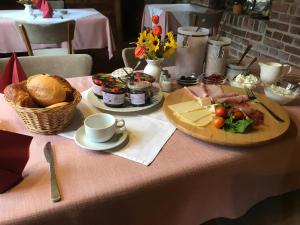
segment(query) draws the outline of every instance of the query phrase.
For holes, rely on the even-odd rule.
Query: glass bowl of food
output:
[[[252,74],[245,75],[241,74],[238,74],[238,75],[232,78],[229,82],[231,86],[242,88],[246,88],[253,89],[257,87],[257,86],[260,82],[259,78]]]
[[[280,80],[275,84],[265,84],[264,87],[264,91],[266,96],[276,102],[280,104],[280,105],[284,105],[289,103],[299,97],[300,93],[300,88],[299,84],[294,84],[290,82],[284,80]]]
[[[218,74],[212,74],[209,76],[203,76],[202,81],[205,84],[215,84],[219,85],[224,84],[227,82],[227,78],[225,76]]]

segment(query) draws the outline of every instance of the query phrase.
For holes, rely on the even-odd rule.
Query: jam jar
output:
[[[125,84],[121,83],[115,83],[113,84],[108,84],[104,85],[102,90],[103,100],[104,104],[109,107],[116,108],[120,108],[124,106],[125,100],[125,94],[127,93],[127,89]]]
[[[116,82],[114,78],[109,74],[96,74],[92,76],[93,84],[92,88],[93,92],[97,97],[102,99],[102,90],[104,85],[108,83],[112,83],[112,84]]]
[[[149,105],[151,102],[151,87],[152,87],[151,83],[150,83],[146,81],[141,81],[137,82],[130,82],[127,84],[128,88],[130,102],[132,106],[142,106]]]

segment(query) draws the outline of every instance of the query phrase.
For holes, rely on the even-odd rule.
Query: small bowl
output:
[[[229,81],[230,85],[235,87],[244,88],[255,89],[260,83],[260,79],[255,76],[251,74],[247,75],[240,74],[236,76],[235,75],[234,79],[233,79]]]
[[[194,74],[193,74],[189,76],[181,76],[178,80],[177,78],[177,83],[184,86],[194,85],[199,83],[199,78]]]
[[[126,79],[127,76],[133,72],[133,69],[129,67],[123,67],[125,68],[120,68],[115,70],[112,72],[112,76],[115,78]]]
[[[300,86],[296,87],[289,82],[284,81],[280,81],[275,84],[265,85],[264,88],[265,95],[269,98],[278,103],[281,105],[284,105],[289,103],[296,99],[300,94]]]
[[[202,78],[202,82],[205,84],[215,84],[219,85],[224,84],[227,82],[227,78],[224,76],[217,74],[213,74],[209,76],[205,76]]]

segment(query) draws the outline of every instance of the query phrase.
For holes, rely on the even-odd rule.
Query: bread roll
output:
[[[33,99],[30,95],[26,88],[23,84],[19,83],[20,84],[11,84],[7,86],[4,90],[4,94],[7,100],[14,102],[15,104],[23,107],[34,108],[38,108],[39,106],[35,103]]]
[[[61,102],[59,103],[58,103],[51,105],[45,108],[54,108],[67,105],[71,103],[69,102]]]
[[[45,74],[46,75],[40,74],[38,75],[32,76],[28,78],[27,83],[27,89],[29,93],[36,102],[45,107],[58,103],[66,101],[71,101],[72,99],[73,88],[71,86],[66,80],[58,76]]]

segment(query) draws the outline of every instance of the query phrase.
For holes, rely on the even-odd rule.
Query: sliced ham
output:
[[[206,85],[202,83],[200,83],[200,84],[192,86],[189,86],[188,88],[192,93],[198,97],[202,98],[204,97],[208,97],[208,93],[206,89]]]
[[[188,88],[192,93],[198,97],[202,98],[205,97],[212,97],[216,96],[221,95],[223,94],[223,90],[220,86],[216,85],[207,85],[203,83],[200,83],[200,84],[188,87]]]
[[[226,102],[230,104],[236,104],[248,101],[248,96],[246,95],[235,95],[237,96],[223,97],[219,98],[215,98],[215,102],[217,103],[220,102],[218,103]]]
[[[254,125],[259,125],[263,123],[264,119],[264,114],[260,111],[255,109],[250,113],[246,115],[252,120]]]
[[[223,94],[224,94],[223,89],[222,90],[221,86],[215,85],[205,85],[206,87],[207,92],[208,96],[213,97],[219,96]]]
[[[264,119],[264,114],[260,111],[251,107],[249,104],[244,102],[245,103],[243,103],[232,105],[232,107],[241,111],[248,117],[252,120],[254,125],[258,125],[263,123]]]
[[[224,93],[217,95],[214,96],[214,98],[215,98],[230,97],[239,95],[240,94],[233,92],[229,92],[231,93]]]

